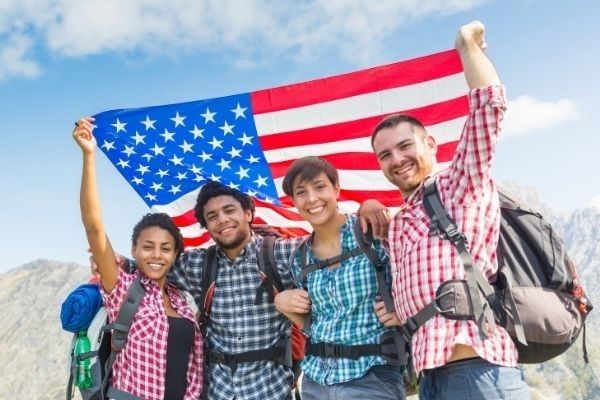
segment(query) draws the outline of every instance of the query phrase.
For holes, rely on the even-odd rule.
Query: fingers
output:
[[[305,314],[311,311],[311,302],[307,292],[301,289],[290,289],[292,290],[287,290],[280,293],[275,297],[275,306],[280,312],[287,313],[294,313]]]

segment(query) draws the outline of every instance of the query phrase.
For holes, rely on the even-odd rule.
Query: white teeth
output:
[[[162,268],[162,264],[150,263],[149,262],[148,266],[154,269],[158,269]]]
[[[308,212],[312,214],[318,213],[319,212],[323,210],[325,208],[322,206],[320,206],[315,208],[309,209],[308,208]]]

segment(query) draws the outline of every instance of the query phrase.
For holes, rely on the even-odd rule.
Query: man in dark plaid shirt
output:
[[[287,318],[276,311],[272,302],[264,301],[258,305],[254,305],[257,288],[262,281],[258,265],[257,257],[262,247],[263,238],[252,233],[251,224],[254,214],[254,206],[250,196],[216,182],[211,182],[204,185],[200,191],[195,209],[196,217],[202,226],[206,228],[217,246],[217,258],[219,266],[205,342],[210,350],[227,354],[234,354],[271,348],[282,339],[290,337],[290,324]],[[262,360],[250,362],[239,363],[235,369],[226,364],[209,363],[205,386],[209,400],[229,400],[233,399],[254,400],[278,400],[291,398],[291,386],[294,378],[291,369],[272,360]],[[195,249],[183,252],[169,272],[169,280],[181,288],[191,293],[199,308],[203,309],[201,294],[204,260],[207,254],[207,249]],[[274,248],[276,265],[285,288],[292,287],[293,281],[288,264],[292,252],[302,238],[276,239]]]

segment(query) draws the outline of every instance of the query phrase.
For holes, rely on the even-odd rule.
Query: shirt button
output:
[[[242,339],[241,335],[240,337],[239,335],[237,338],[238,341],[241,341]]]

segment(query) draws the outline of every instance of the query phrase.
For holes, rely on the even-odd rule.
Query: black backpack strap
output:
[[[267,235],[263,237],[263,241],[261,249],[257,255],[257,260],[259,271],[265,275],[266,279],[264,279],[257,289],[255,300],[255,306],[262,303],[263,292],[267,291],[269,298],[269,302],[274,302],[274,287],[279,293],[285,289],[282,282],[281,277],[277,268],[274,253],[275,241],[275,237],[271,235]]]
[[[357,243],[360,249],[373,265],[375,269],[379,293],[384,303],[387,312],[394,312],[394,306],[388,286],[385,279],[384,271],[385,265],[373,247],[373,239],[372,229],[370,225],[367,234],[363,233],[360,223],[357,220],[354,225],[354,235]]]
[[[481,338],[488,338],[486,324],[493,331],[497,328],[491,306],[493,299],[494,291],[491,285],[483,275],[479,269],[475,267],[475,263],[468,249],[467,238],[448,214],[441,203],[434,176],[425,181],[423,203],[426,211],[431,220],[430,230],[435,233],[443,233],[445,239],[450,240],[457,250],[464,267],[467,285],[469,290],[469,295],[471,299],[475,321],[478,325]],[[481,300],[480,292],[484,295],[485,301]]]
[[[206,304],[208,292],[211,286],[216,280],[219,263],[216,253],[216,245],[211,245],[207,250],[203,261],[203,265],[201,281],[201,291],[199,307],[199,321],[203,336],[206,332],[206,325],[209,321],[210,304]]]

